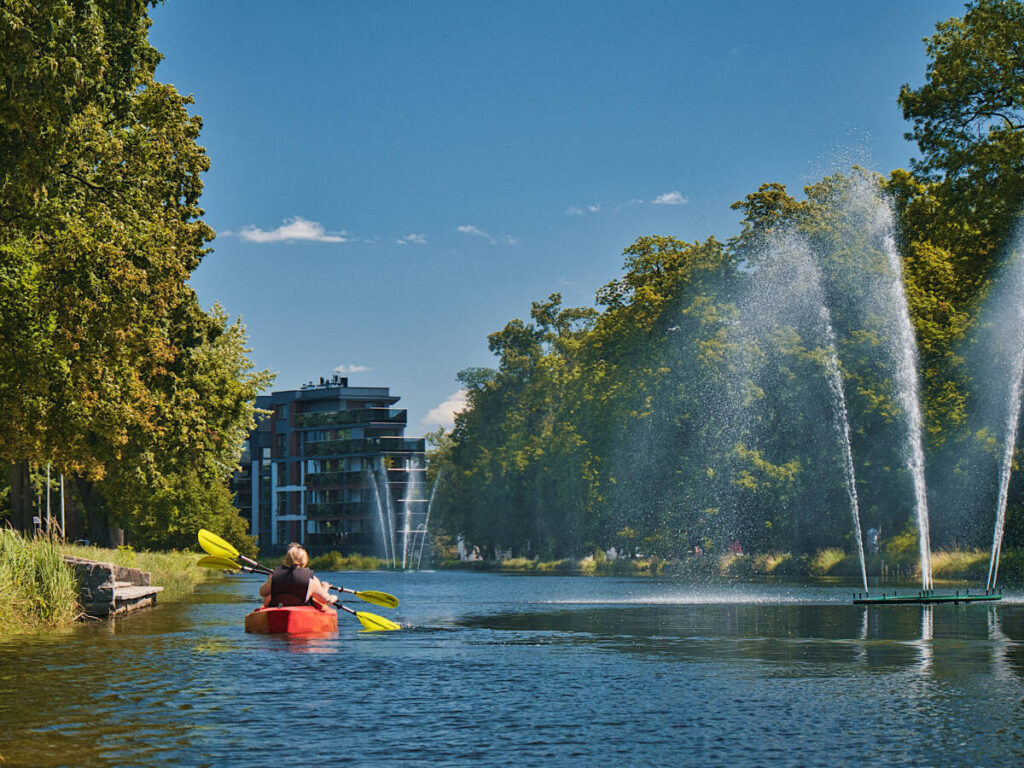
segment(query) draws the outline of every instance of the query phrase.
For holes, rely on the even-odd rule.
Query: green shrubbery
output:
[[[358,554],[343,555],[335,551],[331,551],[312,558],[309,563],[309,567],[314,570],[329,571],[360,570],[377,570],[385,567],[385,561],[375,557]]]
[[[557,573],[575,573],[588,575],[637,576],[661,576],[695,581],[722,578],[755,580],[764,576],[798,580],[825,577],[836,577],[861,581],[861,568],[858,555],[830,547],[807,557],[777,551],[755,554],[736,554],[693,556],[671,561],[657,558],[609,559],[597,554],[580,560],[566,559],[543,561],[538,559],[514,558],[501,561],[471,561],[445,560],[438,563],[438,568],[486,571]],[[990,552],[983,550],[949,550],[932,552],[933,575],[940,580],[985,582],[988,573]],[[898,573],[912,578],[919,574],[916,532],[906,532],[887,543],[881,554],[869,557],[866,564],[869,576],[877,576],[885,570],[891,579]],[[1002,552],[998,583],[1012,585],[1024,585],[1024,549],[1013,549]]]
[[[932,569],[934,577],[940,579],[953,579],[986,580],[991,552],[983,550],[950,550],[932,553]],[[1007,564],[1008,552],[1002,559],[1003,565]]]

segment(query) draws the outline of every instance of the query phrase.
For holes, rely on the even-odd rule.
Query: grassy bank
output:
[[[60,544],[43,538],[31,539],[9,529],[0,528],[0,636],[70,627],[81,613],[78,603],[78,583],[72,571],[61,559],[64,554],[101,562],[108,562],[152,572],[152,584],[165,587],[159,598],[161,602],[175,601],[192,592],[198,582],[217,576],[216,572],[195,566],[200,555],[193,552],[135,552],[131,548],[109,549]]]
[[[81,558],[135,568],[151,573],[151,584],[165,588],[159,597],[159,602],[173,602],[191,593],[199,582],[219,576],[219,572],[198,567],[196,563],[202,554],[186,551],[147,552],[143,551],[136,552],[130,547],[111,549],[89,546],[61,545],[61,553]]]
[[[601,553],[587,558],[544,561],[538,559],[516,558],[500,561],[472,561],[444,560],[437,564],[438,568],[489,572],[556,573],[585,575],[646,576],[685,578],[721,578],[752,579],[770,577],[801,579],[825,577],[859,579],[861,572],[858,557],[838,549],[826,549],[809,556],[780,552],[742,554],[708,555],[672,560],[654,558],[606,559]],[[945,550],[932,553],[933,575],[936,580],[984,582],[988,573],[990,553],[986,550]],[[908,556],[877,556],[869,557],[866,565],[869,577],[885,576],[889,580],[921,578],[917,562]],[[1024,585],[1024,548],[1002,552],[999,574],[999,584]]]
[[[379,570],[387,567],[384,560],[375,557],[358,554],[343,555],[335,551],[331,551],[311,558],[308,566],[313,570],[328,571],[363,570]]]
[[[10,529],[0,528],[0,635],[55,629],[70,625],[78,613],[78,584],[70,569],[64,564],[59,547],[46,539],[28,540]]]

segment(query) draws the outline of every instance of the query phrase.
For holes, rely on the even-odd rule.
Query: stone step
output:
[[[135,600],[157,594],[163,590],[163,587],[155,586],[135,586],[128,584],[128,585],[115,587],[114,594],[115,600]]]
[[[156,603],[158,593],[162,591],[162,587],[149,586],[150,574],[135,568],[122,567],[109,563],[97,562],[65,555],[64,559],[74,571],[79,582],[79,602],[86,614],[93,617],[104,617],[124,614]]]

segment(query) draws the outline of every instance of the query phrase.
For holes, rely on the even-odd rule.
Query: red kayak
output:
[[[311,606],[262,607],[246,615],[244,625],[246,633],[285,633],[292,634],[336,632],[338,627],[337,611],[333,609],[328,610]]]

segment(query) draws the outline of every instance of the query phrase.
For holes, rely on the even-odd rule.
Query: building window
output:
[[[278,406],[277,417],[282,420],[288,420],[288,404],[283,404]]]

